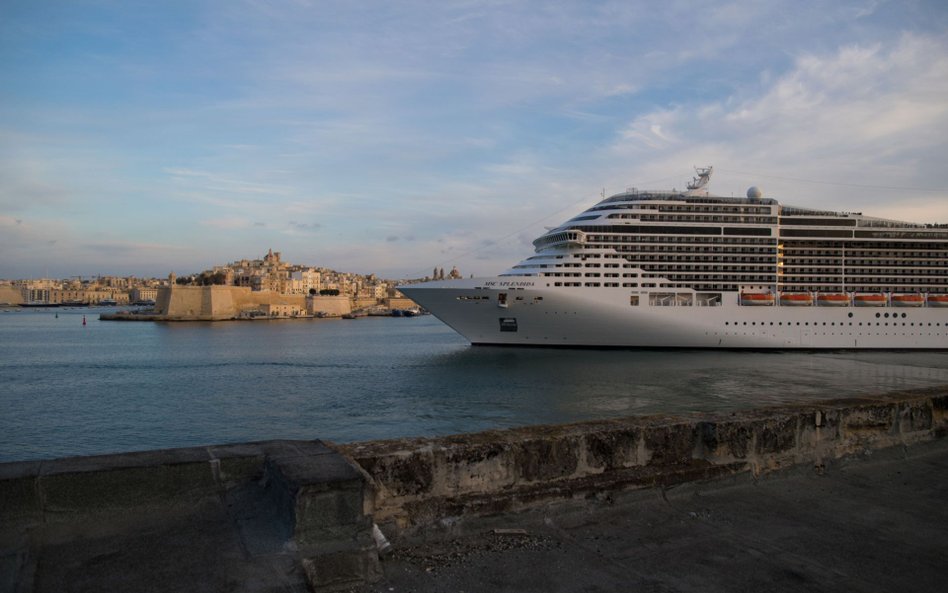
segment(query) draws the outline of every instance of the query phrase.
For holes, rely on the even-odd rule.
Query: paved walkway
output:
[[[807,467],[755,481],[748,479],[630,493],[615,501],[591,501],[579,507],[543,511],[445,526],[428,534],[428,541],[410,546],[396,542],[395,551],[384,559],[385,580],[361,591],[382,592],[701,592],[821,591],[834,592],[942,592],[948,590],[948,438],[930,444],[875,453],[835,463],[820,474]]]

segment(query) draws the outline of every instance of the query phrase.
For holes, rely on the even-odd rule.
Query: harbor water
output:
[[[193,323],[106,322],[92,309],[26,310],[0,309],[0,462],[270,439],[321,439],[344,442],[411,436],[430,436],[545,423],[558,423],[629,415],[729,411],[789,402],[875,394],[888,391],[948,384],[948,352],[786,352],[609,350],[473,347],[434,317]]]

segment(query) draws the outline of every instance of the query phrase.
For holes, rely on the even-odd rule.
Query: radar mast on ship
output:
[[[712,165],[704,168],[694,167],[697,175],[687,186],[687,190],[686,195],[693,196],[707,196],[709,192],[707,188],[713,169]]]

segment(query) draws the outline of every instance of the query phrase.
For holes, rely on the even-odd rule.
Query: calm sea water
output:
[[[427,436],[515,426],[641,414],[731,410],[808,399],[872,394],[891,390],[948,384],[948,353],[837,352],[821,353],[533,349],[474,347],[433,317],[163,324],[100,322],[96,310],[0,310],[0,461],[7,461],[269,439],[325,439],[341,442],[408,436]]]

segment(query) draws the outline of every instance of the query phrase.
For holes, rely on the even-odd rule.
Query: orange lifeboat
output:
[[[740,295],[740,304],[746,306],[772,306],[774,303],[774,297],[773,293],[742,293]]]
[[[927,301],[929,307],[948,307],[948,294],[941,294],[937,295],[928,295]]]
[[[863,294],[854,296],[854,304],[858,307],[877,307],[884,306],[888,303],[884,294]]]
[[[920,294],[900,294],[898,295],[892,295],[891,300],[893,306],[902,307],[921,307],[925,302],[924,297]]]
[[[817,296],[817,304],[820,306],[848,306],[850,303],[850,296],[844,293],[824,293]]]
[[[780,297],[780,304],[783,306],[811,306],[813,303],[813,296],[808,293],[783,293]]]

